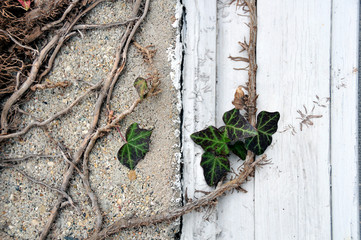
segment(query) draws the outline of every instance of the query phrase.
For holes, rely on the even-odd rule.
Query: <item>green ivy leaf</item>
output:
[[[226,143],[230,141],[230,140],[216,128],[212,126],[209,126],[209,127],[201,131],[194,133],[191,135],[191,139],[197,144],[201,146],[205,151],[212,151],[220,155],[228,155],[230,151]]]
[[[149,150],[149,146],[150,138],[152,131],[139,128],[138,123],[133,123],[128,128],[126,133],[126,137],[127,143],[122,146],[118,152],[117,156],[119,161],[124,165],[130,169],[133,170],[140,160],[143,159],[146,154]]]
[[[149,91],[148,87],[147,82],[144,78],[140,77],[139,77],[135,80],[134,85],[134,86],[136,89],[140,98],[143,99],[148,92]]]
[[[240,114],[238,109],[237,111],[235,108],[223,114],[223,121],[226,123],[225,130],[227,133],[228,137],[232,142],[239,141],[244,141],[244,139],[258,135],[257,134],[257,130]]]
[[[214,154],[216,153],[206,151],[206,152],[202,154],[202,157],[200,165],[201,165],[204,171],[204,176],[206,181],[209,186],[213,186],[217,184],[227,173],[230,169],[230,163],[227,157],[226,156],[218,155]]]
[[[244,142],[240,141],[235,142],[237,143],[232,144],[228,144],[228,146],[233,153],[237,156],[243,160],[245,160],[247,155],[247,150],[245,146]]]
[[[273,134],[277,131],[278,125],[277,125],[280,118],[280,113],[278,112],[269,112],[263,111],[258,114],[256,127],[258,131],[258,135],[251,138],[246,138],[245,143],[246,149],[250,150],[256,154],[256,155],[260,155],[263,154],[266,149],[272,142],[272,134]]]

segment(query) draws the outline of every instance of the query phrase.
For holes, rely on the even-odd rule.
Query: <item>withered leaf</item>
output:
[[[237,88],[234,96],[234,100],[232,102],[233,106],[234,105],[236,109],[240,110],[244,109],[245,105],[244,99],[245,95],[242,88],[243,88],[242,86],[238,86],[238,88]]]

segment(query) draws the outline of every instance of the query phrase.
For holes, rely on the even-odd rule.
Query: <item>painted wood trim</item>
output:
[[[231,61],[228,56],[237,56],[248,57],[246,52],[240,53],[241,48],[238,42],[248,40],[249,36],[249,27],[246,25],[249,21],[249,17],[239,15],[248,15],[240,8],[236,8],[235,4],[230,5],[228,0],[218,1],[218,9],[217,60],[217,74],[216,97],[216,121],[217,127],[225,125],[222,119],[224,112],[231,110],[233,107],[232,102],[236,88],[240,85],[245,85],[248,78],[248,72],[233,69],[247,67],[248,63]],[[237,192],[230,193],[220,198],[217,207],[217,221],[219,232],[217,239],[229,240],[230,239],[241,239],[250,240],[254,239],[254,181],[252,180],[243,186],[247,193]],[[230,156],[231,166],[235,171],[241,165],[242,161],[237,161],[238,157]]]
[[[333,239],[360,239],[359,224],[358,165],[358,133],[357,129],[358,109],[358,64],[359,10],[359,0],[353,0],[347,1],[339,0],[332,0],[332,27],[331,76],[331,153],[332,175],[332,233]]]
[[[183,157],[184,161],[183,174],[183,192],[186,193],[188,198],[200,197],[202,193],[196,193],[195,190],[211,191],[204,180],[202,168],[200,166],[202,151],[200,147],[195,145],[189,136],[194,132],[202,130],[205,126],[215,125],[215,120],[216,68],[216,47],[217,21],[217,8],[216,1],[194,0],[184,0],[185,12],[186,12],[183,37],[184,36],[185,49],[183,77]],[[216,239],[217,229],[215,221],[216,217],[216,213],[198,212],[192,212],[183,217],[182,239],[186,240],[191,239]],[[207,217],[209,221],[205,220]]]
[[[258,29],[257,52],[258,73],[257,74],[258,110],[279,111],[281,115],[279,126],[279,132],[274,135],[273,143],[266,153],[272,164],[265,166],[256,172],[255,183],[255,239],[331,239],[330,174],[330,105],[326,102],[330,95],[330,57],[331,1],[320,1],[308,0],[300,1],[278,0],[273,1],[263,0],[258,0]],[[322,117],[311,119],[313,125],[302,124],[302,132],[298,110],[306,113],[312,115],[322,115]],[[320,107],[312,101],[318,101],[327,107]]]

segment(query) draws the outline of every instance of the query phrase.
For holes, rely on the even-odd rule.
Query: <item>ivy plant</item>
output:
[[[119,150],[117,156],[120,163],[124,165],[130,169],[130,170],[134,170],[139,161],[144,158],[144,157],[149,150],[150,139],[152,132],[151,130],[141,129],[137,123],[132,123],[128,128],[126,132],[126,142]]]
[[[205,180],[209,186],[215,186],[230,170],[230,163],[228,158],[231,152],[243,160],[246,158],[247,152],[248,150],[257,155],[261,155],[272,142],[272,136],[277,130],[277,126],[280,116],[279,112],[269,112],[263,111],[258,114],[257,118],[256,129],[247,121],[245,117],[240,114],[239,110],[235,108],[224,113],[223,118],[225,125],[218,129],[214,126],[210,126],[198,132],[191,134],[191,139],[197,144],[201,146],[204,150],[200,164],[203,169]]]
[[[134,180],[137,178],[134,170],[139,161],[144,158],[149,149],[150,138],[153,131],[140,128],[137,123],[132,123],[128,128],[126,132],[126,136],[125,139],[118,128],[118,130],[121,136],[126,143],[120,148],[117,154],[118,160],[125,166],[130,169],[128,176],[130,180]],[[137,77],[133,84],[141,100],[147,97],[149,90],[147,80],[141,77]]]

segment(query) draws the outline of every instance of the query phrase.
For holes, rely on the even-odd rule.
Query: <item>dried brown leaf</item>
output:
[[[232,103],[235,107],[235,108],[240,110],[244,109],[245,105],[245,101],[244,100],[245,96],[244,92],[242,88],[243,88],[242,86],[238,86],[238,89],[237,87],[234,97],[234,101],[233,99]]]

